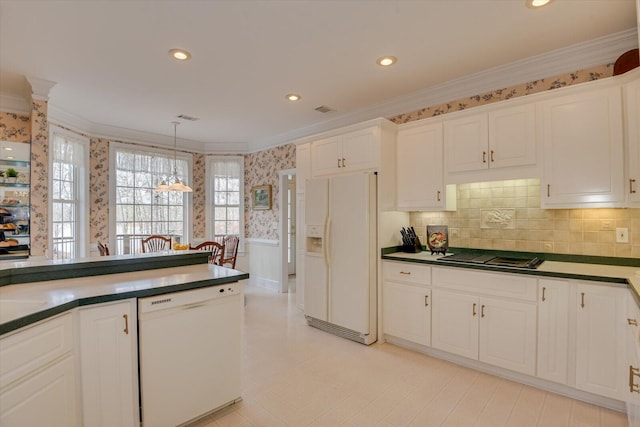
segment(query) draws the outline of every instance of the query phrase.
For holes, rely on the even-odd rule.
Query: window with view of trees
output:
[[[232,156],[214,156],[209,159],[208,169],[209,195],[209,208],[210,216],[208,229],[211,237],[215,239],[227,235],[239,235],[241,239],[240,250],[244,247],[242,243],[244,206],[244,157]]]
[[[51,168],[50,179],[50,215],[51,237],[50,250],[52,259],[68,259],[86,256],[87,250],[88,208],[88,186],[89,140],[85,137],[51,126],[50,163]]]
[[[174,191],[158,192],[153,190],[161,181],[173,171],[174,159],[173,155],[129,147],[119,144],[112,143],[115,168],[115,233],[117,254],[141,253],[141,239],[156,234],[169,237],[178,242],[188,239],[188,221],[189,217],[188,194]],[[178,175],[189,181],[189,160],[178,157],[175,162]]]

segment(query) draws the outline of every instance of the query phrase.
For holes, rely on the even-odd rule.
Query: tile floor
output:
[[[340,426],[413,426],[422,427],[435,426],[494,427],[503,426],[526,427],[579,426],[626,427],[626,415],[462,367],[389,344],[366,346],[345,340],[307,326],[299,309],[295,307],[295,294],[277,294],[254,287],[246,287],[247,302],[245,315],[243,401],[195,423],[192,427],[253,426],[331,427]]]

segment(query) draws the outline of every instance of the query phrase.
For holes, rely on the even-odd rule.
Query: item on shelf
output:
[[[11,213],[9,213],[6,209],[2,208],[0,208],[0,215],[11,215]]]
[[[448,225],[427,225],[427,244],[431,254],[435,254],[439,253],[446,254],[448,247]]]
[[[422,245],[419,238],[415,232],[414,227],[402,227],[400,232],[402,237],[402,251],[409,253],[418,253],[422,251]]]
[[[21,201],[17,199],[10,198],[7,198],[3,199],[1,204],[4,205],[19,205]]]

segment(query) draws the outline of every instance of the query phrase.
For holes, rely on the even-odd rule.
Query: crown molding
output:
[[[12,95],[0,93],[0,111],[4,112],[17,114],[21,115],[30,116],[31,112],[31,104],[26,98],[15,95]]]
[[[48,104],[48,118],[50,122],[70,129],[76,132],[84,134],[94,138],[102,138],[110,140],[126,142],[131,142],[142,145],[159,147],[172,149],[174,142],[172,136],[164,135],[97,123],[91,121],[60,108],[54,103]],[[177,144],[181,150],[197,153],[222,153],[232,152],[237,153],[246,151],[246,144],[241,145],[229,143],[212,143],[197,141],[181,138],[177,138]]]
[[[25,77],[31,88],[31,95],[33,99],[47,101],[49,100],[49,94],[51,90],[56,84],[56,82],[51,81],[31,76],[25,76]]]
[[[388,100],[348,113],[342,114],[329,120],[293,130],[270,137],[253,141],[249,145],[250,152],[259,151],[294,141],[304,137],[378,117],[391,117],[441,103],[535,80],[552,77],[561,74],[603,64],[614,62],[622,53],[638,47],[638,29],[632,28],[627,30],[576,44],[465,76],[406,95]]]

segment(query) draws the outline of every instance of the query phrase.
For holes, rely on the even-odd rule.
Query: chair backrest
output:
[[[221,265],[226,264],[231,264],[231,268],[235,268],[236,261],[238,248],[239,239],[239,235],[228,235],[224,237],[224,249],[225,255],[222,261]]]
[[[102,243],[98,241],[97,243],[100,256],[108,256],[109,254],[109,250],[107,244],[102,244]]]
[[[141,240],[142,246],[142,252],[144,253],[153,252],[171,249],[171,237],[166,237],[159,235],[152,235]]]
[[[194,247],[190,245],[190,250],[199,250],[212,252],[209,258],[209,263],[218,265],[222,265],[222,261],[224,257],[225,248],[223,244],[213,241],[206,241],[199,244]]]

